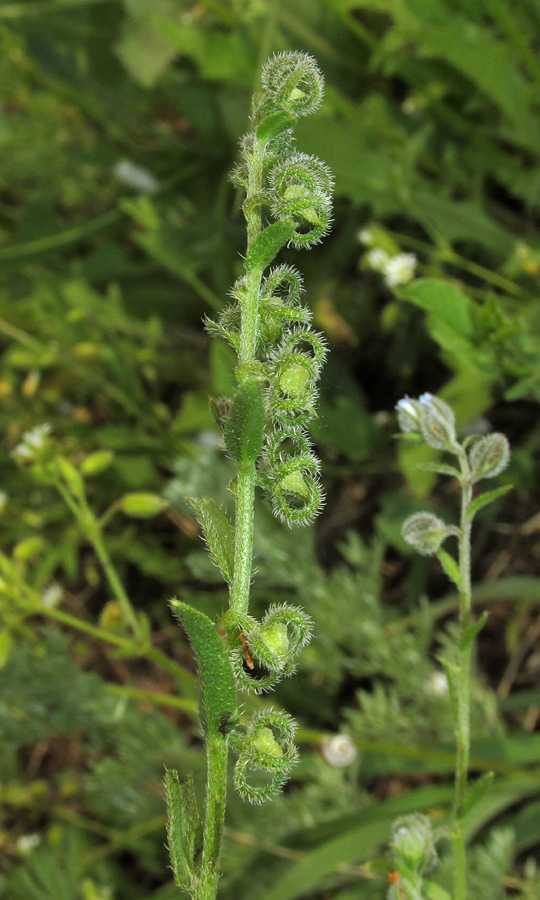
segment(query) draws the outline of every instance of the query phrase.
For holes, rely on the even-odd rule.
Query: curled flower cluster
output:
[[[237,354],[236,378],[239,386],[234,397],[213,401],[213,413],[222,427],[227,450],[239,465],[235,494],[244,498],[248,481],[262,489],[272,512],[289,526],[311,522],[324,502],[319,477],[320,464],[312,449],[306,427],[315,414],[317,383],[326,355],[325,339],[311,327],[311,312],[299,302],[303,288],[301,274],[291,265],[273,263],[281,247],[308,248],[322,239],[330,226],[332,179],[327,167],[318,159],[294,149],[292,128],[297,118],[315,111],[322,99],[323,81],[315,62],[303,53],[276,54],[262,71],[262,90],[254,100],[251,132],[241,142],[241,159],[233,174],[233,182],[246,193],[243,207],[247,224],[248,244],[243,273],[231,289],[232,301],[215,321],[206,321],[207,331],[227,341]],[[237,685],[248,692],[263,693],[294,671],[297,654],[311,637],[311,620],[304,611],[288,604],[271,605],[259,622],[248,612],[246,589],[238,590],[239,574],[250,551],[236,551],[231,588],[231,607],[222,618],[230,663]],[[235,770],[235,787],[249,802],[260,803],[280,789],[296,759],[294,722],[284,714],[266,710],[234,730],[230,741],[240,754]],[[253,519],[248,511],[243,519]]]
[[[317,383],[326,353],[324,338],[310,327],[311,313],[299,301],[302,290],[302,277],[293,266],[278,265],[265,270],[264,259],[258,287],[257,336],[254,358],[247,363],[241,360],[241,331],[247,292],[252,288],[253,276],[249,273],[237,280],[232,290],[234,302],[223,311],[218,321],[207,321],[207,329],[213,334],[226,339],[239,355],[238,379],[256,376],[263,379],[266,420],[265,445],[258,461],[258,482],[265,492],[274,514],[288,525],[309,523],[321,509],[323,497],[318,475],[319,463],[312,451],[305,427],[315,413]],[[234,182],[246,190],[245,217],[254,207],[269,213],[276,223],[259,236],[273,241],[272,227],[284,228],[275,233],[276,240],[294,247],[309,247],[321,239],[330,226],[332,179],[327,167],[318,159],[293,149],[292,125],[297,117],[314,112],[322,97],[322,77],[311,57],[299,52],[275,55],[265,66],[262,75],[262,92],[254,101],[253,130],[242,142],[241,161],[233,174]],[[263,170],[262,190],[251,192],[251,174],[255,161]]]
[[[292,718],[285,713],[268,710],[254,715],[237,745],[239,754],[234,773],[235,786],[243,798],[255,804],[259,804],[270,798],[281,789],[298,757],[298,752],[294,743],[296,724]]]

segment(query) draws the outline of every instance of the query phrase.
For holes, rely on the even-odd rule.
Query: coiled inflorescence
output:
[[[308,248],[322,239],[330,226],[332,178],[328,169],[319,159],[297,151],[293,145],[292,127],[297,118],[315,111],[322,99],[323,79],[314,61],[303,53],[276,54],[263,68],[261,93],[254,98],[251,132],[242,139],[240,161],[233,174],[233,182],[245,191],[244,209],[249,237],[243,275],[233,285],[231,302],[216,321],[207,321],[207,331],[228,341],[238,356],[236,371],[238,390],[233,398],[214,401],[214,412],[223,429],[227,450],[239,465],[236,494],[244,496],[243,476],[262,489],[274,514],[289,526],[311,522],[324,502],[319,477],[319,462],[313,452],[306,428],[315,411],[317,384],[326,353],[325,339],[311,327],[311,312],[299,302],[303,288],[301,275],[293,266],[272,263],[281,247]],[[262,694],[294,671],[297,654],[311,637],[311,620],[304,611],[288,604],[271,605],[260,622],[249,614],[232,578],[230,610],[222,617],[230,663],[238,685],[245,690]],[[297,756],[293,741],[295,725],[287,716],[269,710],[251,720],[243,734],[236,730],[230,739],[240,752],[234,779],[239,792],[251,802],[261,802],[280,788]],[[234,562],[242,564],[249,550],[237,550]]]
[[[299,303],[303,278],[293,266],[278,265],[261,274],[259,285],[258,320],[255,361],[243,362],[239,368],[240,378],[258,376],[264,379],[267,423],[265,445],[258,462],[258,482],[265,492],[275,515],[289,525],[309,523],[322,507],[323,497],[318,475],[319,466],[304,429],[315,413],[317,383],[326,353],[324,338],[310,327],[311,312]],[[330,226],[332,179],[329,169],[318,159],[293,149],[292,126],[296,118],[314,111],[322,100],[323,79],[315,63],[308,55],[293,52],[275,55],[265,66],[262,75],[262,93],[254,100],[253,131],[242,141],[241,162],[233,174],[233,181],[247,191],[245,204],[246,216],[255,207],[284,226],[282,243],[295,247],[309,247],[321,239]],[[232,290],[234,303],[225,309],[217,322],[207,321],[207,328],[212,334],[224,337],[239,354],[243,306],[251,283],[249,274],[238,279]],[[252,195],[250,172],[255,162],[263,168],[262,188]]]

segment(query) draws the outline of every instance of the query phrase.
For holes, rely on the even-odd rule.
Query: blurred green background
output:
[[[245,806],[231,791],[221,887],[222,900],[374,900],[387,894],[385,846],[394,817],[421,809],[443,826],[452,795],[453,736],[448,696],[437,658],[451,633],[456,598],[435,564],[410,554],[399,533],[405,515],[427,507],[453,522],[459,495],[452,484],[416,470],[426,452],[396,442],[395,401],[430,390],[453,404],[461,428],[505,431],[513,447],[510,494],[480,515],[474,537],[475,605],[491,612],[481,636],[474,692],[473,770],[496,772],[495,785],[470,820],[473,900],[540,897],[539,570],[538,458],[540,446],[540,1],[529,0],[5,0],[0,5],[0,665],[0,897],[13,900],[169,900],[178,895],[166,865],[162,778],[165,765],[205,778],[193,662],[189,648],[165,603],[174,594],[215,616],[227,605],[224,588],[202,545],[186,496],[209,495],[226,504],[231,471],[208,408],[208,397],[231,392],[233,355],[203,332],[202,317],[223,308],[246,248],[240,196],[228,181],[263,62],[274,51],[298,49],[314,54],[327,80],[322,110],[298,126],[298,149],[319,155],[335,173],[335,221],[331,235],[310,253],[284,253],[305,275],[307,301],[331,348],[312,434],[322,460],[328,505],[315,526],[290,533],[262,507],[257,512],[255,610],[287,597],[305,607],[315,621],[315,639],[302,656],[298,674],[280,687],[274,700],[300,719],[301,762],[283,797],[261,809]],[[103,454],[83,472],[88,505],[100,518],[110,557],[149,633],[155,653],[136,654],[96,554],[60,496],[12,457],[24,434],[48,422],[55,450],[79,469],[92,453]],[[138,492],[163,498],[152,517],[133,516],[121,498]],[[356,759],[340,766],[324,741],[345,733],[356,747]],[[443,841],[439,883],[447,886],[452,864]]]

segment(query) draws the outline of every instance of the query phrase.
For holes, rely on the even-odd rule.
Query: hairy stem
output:
[[[200,876],[193,895],[194,900],[212,900],[216,897],[219,875],[219,865],[223,835],[226,800],[227,768],[228,752],[227,739],[219,735],[209,734],[206,742],[207,762],[207,782],[203,849]]]
[[[237,476],[234,573],[230,596],[230,609],[241,614],[247,613],[252,569],[253,539],[253,518],[255,487],[255,463],[240,465]],[[242,377],[242,366],[247,366],[255,359],[259,316],[259,299],[262,276],[262,269],[257,267],[247,273],[246,293],[242,304],[239,361],[239,372]],[[261,210],[259,198],[263,188],[263,168],[264,146],[260,141],[256,141],[249,170],[249,180],[244,207],[247,226],[247,253],[261,232]]]
[[[468,510],[472,497],[471,473],[466,453],[460,448],[459,456],[462,474],[462,493],[459,552],[460,587],[459,592],[459,635],[460,645],[458,661],[456,700],[457,704],[457,719],[455,724],[457,745],[455,777],[454,830],[453,842],[454,852],[454,900],[466,900],[466,855],[463,812],[467,789],[470,747],[470,685],[473,645],[472,641],[463,646],[463,638],[471,623],[471,561],[470,557],[471,523]]]
[[[228,754],[227,740],[209,734],[206,745],[207,759],[207,782],[202,861],[200,879],[194,894],[194,900],[214,900],[217,890],[224,823]],[[237,475],[236,499],[234,571],[230,594],[230,609],[239,613],[247,613],[252,569],[254,500],[255,492],[255,462],[239,464]],[[244,378],[243,367],[247,368],[256,356],[259,310],[259,299],[262,274],[261,267],[247,273],[245,298],[242,305],[238,377],[239,382]],[[261,231],[261,215],[259,197],[262,191],[264,146],[258,140],[253,150],[253,155],[249,169],[249,183],[244,206],[248,232],[247,249],[248,253]]]

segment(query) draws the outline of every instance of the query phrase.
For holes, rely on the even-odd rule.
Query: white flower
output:
[[[33,461],[36,457],[45,447],[46,441],[52,430],[50,424],[45,423],[24,434],[21,441],[15,448],[13,452],[14,456],[22,462]]]
[[[115,165],[113,169],[113,175],[121,182],[131,187],[144,193],[151,194],[156,192],[159,188],[159,183],[150,172],[128,160],[120,160]]]
[[[447,677],[443,672],[435,671],[431,675],[425,687],[426,692],[435,697],[441,697],[447,695],[449,692],[449,686]]]
[[[357,753],[356,747],[349,735],[341,734],[326,740],[322,743],[321,750],[323,757],[328,764],[334,767],[343,768],[349,765],[355,760]]]
[[[358,238],[360,242],[368,246],[372,244],[373,240],[373,233],[368,229],[362,229],[358,234]]]
[[[57,606],[63,594],[62,588],[57,583],[53,583],[44,590],[42,596],[42,602],[44,607],[51,609]]]
[[[380,248],[375,248],[367,254],[367,262],[375,271],[385,272],[387,266],[390,261],[390,258],[386,252]]]
[[[21,855],[27,855],[40,844],[41,838],[39,834],[33,833],[34,834],[21,835],[16,842],[16,848]]]
[[[414,254],[403,253],[389,259],[384,268],[384,274],[386,282],[391,288],[409,282],[414,276],[417,260]]]

